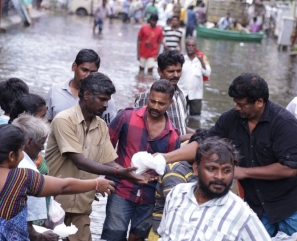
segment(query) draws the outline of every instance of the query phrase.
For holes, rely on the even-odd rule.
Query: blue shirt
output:
[[[187,12],[187,19],[188,17],[187,23],[187,27],[192,28],[194,28],[196,25],[197,20],[196,19],[196,15],[194,11],[189,9]]]

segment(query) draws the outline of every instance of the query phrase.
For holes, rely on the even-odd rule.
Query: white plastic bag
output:
[[[151,154],[146,152],[147,151],[141,151],[143,152],[139,152],[135,153],[132,157],[131,164],[132,167],[137,167],[139,168],[135,171],[135,174],[140,175],[146,172],[150,168],[147,165],[148,162],[152,161],[153,157]]]
[[[57,226],[63,223],[64,223],[65,213],[65,212],[62,208],[60,203],[56,202],[52,196],[50,202],[49,207],[48,218],[45,223],[47,228],[53,229]]]
[[[156,171],[159,175],[163,175],[165,170],[166,164],[165,157],[164,159],[163,155],[159,154],[154,157],[150,154],[146,152],[138,152],[133,155],[131,165],[133,167],[138,167],[138,168],[135,172],[135,174],[140,175],[147,171],[151,169]]]
[[[71,226],[66,226],[63,222],[63,224],[56,226],[54,230],[52,231],[56,234],[60,236],[58,237],[64,238],[69,237],[67,236],[72,235],[76,233],[78,229],[76,226],[71,223]]]

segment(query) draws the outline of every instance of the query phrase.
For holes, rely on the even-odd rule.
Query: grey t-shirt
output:
[[[62,111],[70,108],[77,104],[79,100],[79,98],[74,98],[72,94],[70,89],[69,84],[70,81],[68,81],[62,84],[57,84],[52,86],[48,93],[47,102],[46,100],[47,109],[46,118],[49,120],[53,120],[56,115],[60,112]],[[116,115],[116,111],[115,104],[113,98],[111,98],[108,102],[108,107],[101,117],[108,125],[111,121]]]

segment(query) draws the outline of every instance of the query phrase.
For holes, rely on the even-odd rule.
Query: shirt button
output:
[[[255,190],[258,192],[259,192],[259,189]],[[263,203],[262,202],[262,204],[263,204]]]
[[[87,149],[86,145],[85,148],[86,149]]]
[[[253,145],[250,146],[253,148]]]
[[[251,161],[254,162],[254,160]]]
[[[262,205],[264,205],[264,202],[262,202]]]

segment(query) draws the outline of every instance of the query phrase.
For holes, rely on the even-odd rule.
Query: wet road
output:
[[[114,97],[118,109],[133,106],[135,96],[140,92],[146,90],[157,77],[156,70],[154,70],[154,77],[137,78],[138,68],[136,57],[136,44],[137,32],[141,25],[125,25],[118,21],[111,24],[106,21],[102,36],[92,35],[92,18],[87,17],[83,18],[75,16],[63,15],[54,15],[48,14],[35,21],[34,25],[29,28],[17,28],[9,30],[4,34],[0,34],[0,81],[13,77],[21,78],[29,84],[31,91],[45,97],[48,90],[52,84],[70,80],[73,75],[71,71],[71,66],[78,51],[83,48],[92,48],[100,55],[101,59],[100,71],[108,75],[115,84],[117,91]],[[277,52],[276,41],[272,39],[263,39],[262,44],[254,43],[245,43],[243,47],[237,42],[199,39],[199,48],[208,56],[212,69],[211,80],[205,84],[202,116],[200,122],[190,122],[191,127],[210,127],[222,112],[234,106],[232,99],[228,97],[227,89],[231,81],[242,72],[256,72],[267,81],[270,89],[270,99],[285,107],[291,99],[297,95],[297,57],[291,57],[285,52]],[[92,229],[94,234],[94,240],[98,240],[101,230],[100,225],[102,224],[104,203],[96,203],[92,217]]]

